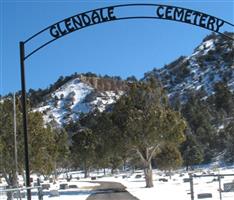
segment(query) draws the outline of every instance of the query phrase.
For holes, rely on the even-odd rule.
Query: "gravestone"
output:
[[[179,177],[183,177],[185,175],[183,173],[179,175]]]
[[[185,183],[190,182],[190,178],[183,178],[183,182]]]
[[[49,197],[56,197],[60,196],[59,193],[59,191],[57,190],[51,190],[50,193]]]
[[[142,178],[142,175],[138,174],[134,177],[137,179]]]
[[[123,180],[124,179],[127,178],[127,175],[122,175]]]
[[[64,190],[69,188],[68,185],[69,184],[63,183],[65,184],[60,184],[60,185],[59,189]]]
[[[76,185],[69,185],[69,188],[72,189],[78,188],[78,186]]]
[[[234,192],[234,182],[229,182],[231,183],[224,183],[223,186],[224,190],[222,191],[227,192]]]
[[[212,198],[212,193],[201,193],[197,195],[198,199]]]
[[[43,190],[49,190],[50,186],[50,184],[43,184],[41,185],[42,189]]]
[[[159,181],[166,182],[168,182],[168,179],[164,178],[160,178]]]

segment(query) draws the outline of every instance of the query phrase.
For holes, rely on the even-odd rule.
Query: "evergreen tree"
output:
[[[68,136],[67,132],[63,129],[59,128],[61,129],[58,129],[54,130],[55,136],[54,134],[55,142],[55,153],[54,157],[55,157],[54,169],[55,175],[55,179],[57,179],[57,176],[59,171],[63,172],[64,169],[67,169],[71,167],[70,153],[68,143]]]
[[[201,148],[196,140],[195,136],[191,135],[187,135],[186,141],[181,145],[181,149],[184,162],[184,166],[185,164],[187,171],[190,165],[191,166],[196,164],[200,164],[203,160],[203,153],[201,149]]]
[[[118,128],[113,122],[111,118],[112,114],[107,112],[103,112],[98,118],[97,121],[97,126],[93,127],[93,130],[96,135],[98,135],[98,147],[96,151],[97,155],[99,159],[99,162],[102,162],[106,164],[106,167],[110,167],[112,170],[112,172],[120,166],[126,158],[127,156],[127,150],[122,140],[120,131]]]
[[[204,153],[204,161],[209,162],[213,156],[213,152],[215,148],[215,134],[216,132],[213,125],[213,121],[212,113],[213,111],[211,106],[199,98],[199,94],[191,92],[188,98],[187,102],[183,107],[181,111],[183,115],[187,121],[191,129],[191,133],[195,136],[201,148],[201,151],[205,152]]]
[[[40,173],[45,175],[49,175],[54,169],[55,164],[58,154],[56,145],[55,134],[53,130],[49,127],[44,124],[43,118],[41,113],[37,112],[28,112],[28,128],[29,150],[29,160],[30,168],[31,172]],[[13,123],[13,107],[12,98],[9,98],[0,103],[0,113],[1,117],[0,124],[1,129],[0,130],[1,145],[0,158],[1,156],[0,170],[3,174],[9,186],[14,186],[16,183],[15,169],[16,169],[14,158],[14,146]],[[16,119],[17,127],[18,168],[18,169],[21,174],[23,174],[24,164],[24,147],[23,136],[22,119],[22,115],[20,111],[20,101],[16,97],[16,111],[17,115]]]
[[[224,157],[226,162],[229,163],[234,163],[234,122],[231,122],[224,130],[225,136],[225,140],[226,152]]]
[[[137,82],[137,78],[134,76],[130,76],[126,78],[126,81],[129,82]]]
[[[227,84],[226,84],[223,82],[220,82],[216,83],[214,88],[215,92],[215,96],[214,94],[215,100],[215,104],[217,109],[219,110],[223,109],[224,110],[229,114],[234,113],[234,94],[232,94],[228,88]]]
[[[13,103],[12,98],[8,98],[4,100],[4,101],[0,103],[0,114],[1,118],[0,123],[0,160],[1,158],[0,167],[0,171],[5,179],[8,185],[11,186],[16,186],[17,182],[16,171],[15,161],[14,148],[14,139],[13,118]],[[19,118],[19,111],[17,106],[17,112],[16,110],[17,116],[17,124],[19,124],[20,123]],[[22,167],[23,162],[22,164],[19,159],[19,168]],[[20,146],[20,142],[18,145]]]
[[[94,163],[95,159],[95,155],[96,141],[97,140],[95,134],[93,134],[92,130],[88,128],[84,128],[86,129],[82,129],[74,135],[72,137],[72,143],[71,150],[72,156],[75,162],[78,166],[83,164],[83,168],[85,172],[85,178],[88,177],[89,177],[89,172],[91,167]]]
[[[177,168],[181,166],[183,162],[182,156],[181,156],[180,152],[177,147],[173,144],[168,143],[162,147],[160,151],[156,156],[156,163],[158,168],[162,170],[168,170],[170,171]]]
[[[168,142],[178,144],[184,141],[184,132],[186,125],[185,121],[181,117],[179,113],[172,110],[167,103],[167,98],[164,92],[155,79],[150,79],[148,83],[141,82],[132,84],[127,94],[121,98],[114,107],[113,114],[113,121],[121,131],[121,136],[127,147],[134,149],[138,154],[143,164],[146,182],[146,187],[153,187],[151,161],[156,152],[161,149],[162,145]]]

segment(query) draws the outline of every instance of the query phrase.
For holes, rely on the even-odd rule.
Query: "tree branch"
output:
[[[148,159],[148,162],[151,161],[152,158],[155,152],[160,145],[158,144],[154,146]]]
[[[136,148],[136,151],[138,155],[139,155],[141,159],[144,163],[147,162],[147,161],[139,150],[140,149]]]

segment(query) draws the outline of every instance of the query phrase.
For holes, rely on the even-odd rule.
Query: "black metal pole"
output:
[[[24,144],[25,162],[26,181],[26,187],[29,188],[30,186],[30,179],[29,160],[28,145],[28,141],[27,122],[27,114],[26,97],[26,93],[25,74],[25,69],[24,62],[25,56],[24,43],[22,42],[19,43],[20,47],[20,58],[21,72],[21,76],[22,100],[22,104],[23,120],[24,138]],[[27,189],[27,200],[31,200],[31,189]]]

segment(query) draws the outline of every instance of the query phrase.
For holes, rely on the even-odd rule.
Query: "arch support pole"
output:
[[[20,42],[19,44],[20,50],[20,57],[21,75],[21,98],[22,104],[23,120],[23,124],[24,142],[24,150],[25,168],[26,178],[27,196],[27,200],[31,200],[31,189],[29,189],[30,185],[30,179],[29,160],[28,143],[28,139],[27,120],[27,113],[26,96],[25,69],[24,60],[25,62],[25,55],[24,42]]]

